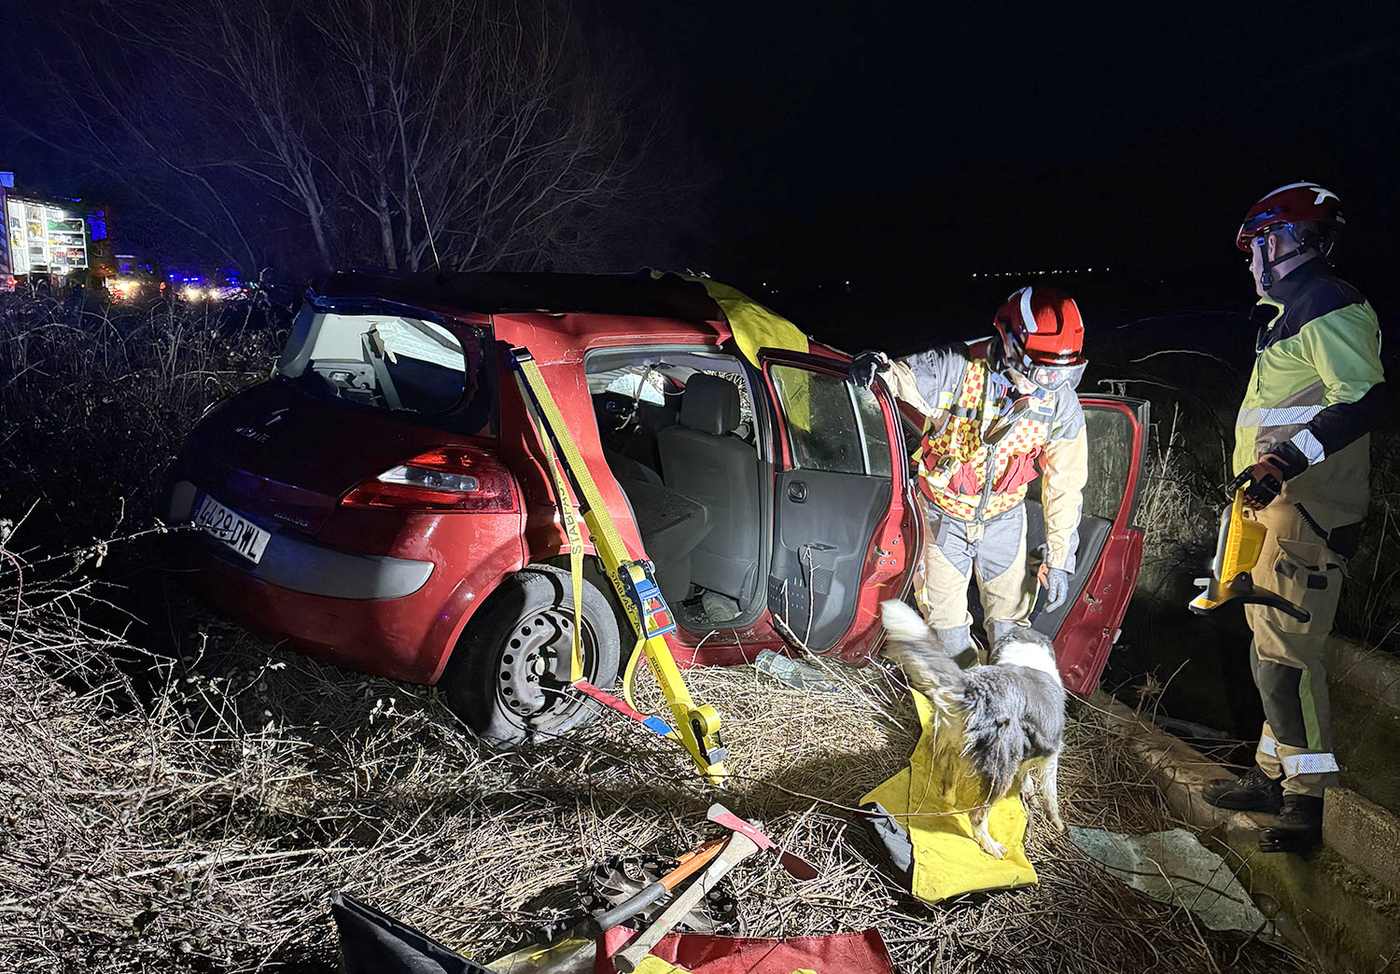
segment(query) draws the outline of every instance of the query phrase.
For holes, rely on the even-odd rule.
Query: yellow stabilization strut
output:
[[[620,701],[612,703],[584,680],[579,642],[582,577],[582,537],[578,529],[576,507],[587,527],[606,574],[638,637],[624,680],[628,698],[636,659],[644,654],[669,705],[674,724],[664,734],[682,743],[703,775],[713,784],[722,784],[728,774],[725,764],[726,754],[721,742],[719,714],[712,705],[696,705],[664,638],[676,628],[669,609],[655,581],[650,561],[631,558],[536,362],[526,348],[512,348],[512,361],[544,451],[570,546],[570,569],[575,611],[571,681],[590,696],[626,713],[633,709]],[[654,718],[643,722],[654,730],[658,723]]]

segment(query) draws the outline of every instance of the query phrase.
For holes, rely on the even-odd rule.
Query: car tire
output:
[[[547,742],[589,722],[596,716],[598,707],[567,688],[574,600],[568,571],[553,566],[533,565],[504,579],[481,613],[467,624],[440,683],[450,708],[489,745],[506,750],[528,742]],[[613,611],[605,594],[585,578],[581,614],[584,675],[593,684],[610,689],[617,681],[620,662],[620,641]]]

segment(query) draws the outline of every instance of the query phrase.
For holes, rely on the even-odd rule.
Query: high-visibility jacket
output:
[[[1311,467],[1286,483],[1282,500],[1331,514],[1325,519],[1342,525],[1363,520],[1369,501],[1369,433],[1383,421],[1387,407],[1380,353],[1380,330],[1375,312],[1356,288],[1334,276],[1324,260],[1314,259],[1280,279],[1258,303],[1256,314],[1261,321],[1256,347],[1258,353],[1236,421],[1233,466],[1238,475],[1278,444],[1291,441],[1309,461]]]
[[[988,365],[989,342],[938,348],[897,360],[882,375],[893,394],[925,414],[924,436],[914,456],[920,489],[943,513],[963,522],[980,523],[1023,504],[1029,484],[1040,477],[1046,540],[1046,562],[1052,567],[1074,571],[1088,455],[1083,413],[1074,389],[1067,388],[1024,398]],[[942,458],[952,453],[959,462],[946,484],[934,475]]]

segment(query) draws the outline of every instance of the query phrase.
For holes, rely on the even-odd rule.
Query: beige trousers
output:
[[[1035,603],[1037,583],[1027,570],[1026,522],[1023,504],[982,524],[967,524],[944,514],[934,505],[921,497],[925,521],[925,540],[923,557],[914,580],[916,601],[925,619],[944,648],[956,656],[971,645],[970,628],[973,620],[969,608],[969,584],[975,574],[983,610],[985,629],[991,642],[1008,627],[1027,624]]]
[[[1326,667],[1326,646],[1339,602],[1344,562],[1305,521],[1294,505],[1281,498],[1256,515],[1268,529],[1264,549],[1251,575],[1255,586],[1267,589],[1306,609],[1312,616],[1306,624],[1276,609],[1257,605],[1244,607],[1252,632],[1251,667],[1267,718],[1256,755],[1257,764],[1274,779],[1282,777],[1285,792],[1321,797],[1326,787],[1336,783],[1338,767],[1332,748],[1332,731]],[[1324,520],[1331,511],[1308,508],[1326,532],[1339,526]]]

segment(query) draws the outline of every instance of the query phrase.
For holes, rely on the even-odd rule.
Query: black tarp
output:
[[[344,974],[491,974],[487,969],[465,958],[412,927],[390,917],[347,894],[335,894],[331,907],[340,937]]]

